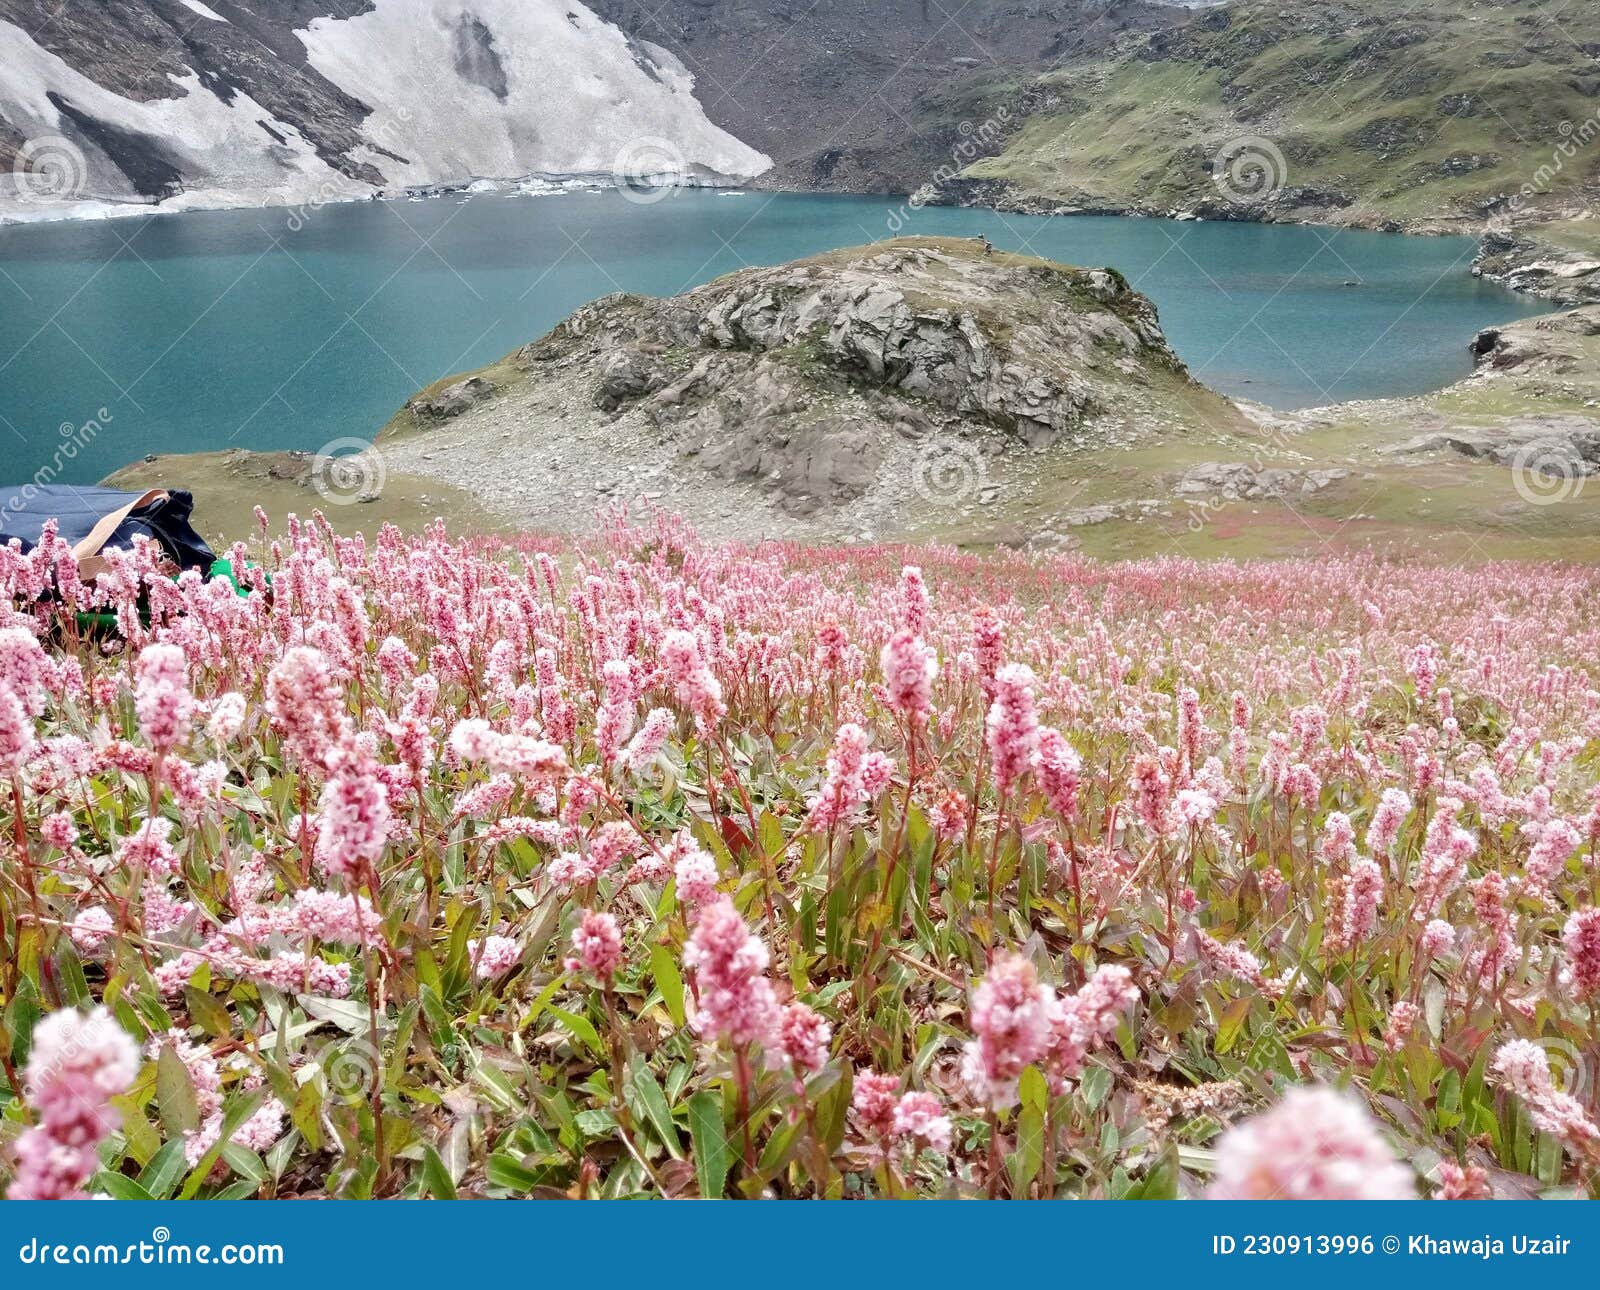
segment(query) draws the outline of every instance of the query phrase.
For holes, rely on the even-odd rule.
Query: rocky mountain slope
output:
[[[1335,0],[1317,5],[1243,0],[1193,10],[1144,0],[972,0],[956,9],[933,0],[659,0],[191,0],[0,0],[0,216],[92,212],[85,202],[202,205],[321,201],[391,189],[548,175],[732,179],[803,190],[898,192],[1029,210],[1111,210],[1410,228],[1498,228],[1520,246],[1522,227],[1592,210],[1600,161],[1600,53],[1590,0],[1555,9],[1539,0]],[[1550,258],[1544,245],[1490,255],[1485,270],[1513,274]]]
[[[1176,211],[1223,218],[1288,219],[1368,226],[1472,226],[1573,213],[1593,205],[1600,168],[1600,49],[1589,0],[1555,9],[1536,0],[1424,0],[1399,6],[1376,0],[1284,5],[1280,0],[1239,0],[1197,13],[1180,27],[1127,38],[1107,54],[1069,57],[1025,88],[1021,123],[998,155],[976,160],[943,193],[945,200],[985,201],[1029,209]],[[1001,94],[973,106],[979,115],[1019,101]]]
[[[1105,452],[1173,433],[1197,418],[1237,419],[1231,405],[1193,382],[1162,336],[1153,307],[1113,271],[1076,269],[985,249],[962,239],[903,239],[774,267],[743,270],[668,300],[615,294],[584,308],[550,333],[480,373],[448,379],[415,398],[377,441],[387,468],[465,488],[510,522],[557,528],[588,527],[597,504],[645,499],[684,514],[709,533],[822,537],[927,533],[980,528],[1002,490],[1019,506],[1054,465],[1081,451]]]
[[[397,188],[534,176],[676,176],[705,180],[746,178],[768,168],[768,158],[710,122],[695,95],[695,77],[666,49],[632,38],[575,0],[100,0],[0,0],[0,215],[24,217],[91,213],[108,205],[157,204],[168,207],[320,202]]]
[[[671,49],[697,77],[697,93],[712,121],[774,159],[774,167],[758,181],[764,186],[813,191],[911,192],[959,157],[971,160],[999,147],[1009,129],[1003,119],[978,133],[984,114],[971,110],[980,103],[1011,98],[1018,121],[1030,81],[1070,55],[1101,51],[1126,34],[1165,29],[1186,20],[1183,10],[1147,0],[970,0],[958,5],[931,0],[608,0],[594,0],[595,9],[638,39]]]

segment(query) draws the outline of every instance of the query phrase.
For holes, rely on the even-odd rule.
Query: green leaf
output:
[[[759,844],[764,855],[774,860],[781,859],[786,851],[786,842],[780,821],[768,810],[763,810],[758,820]]]
[[[1080,1091],[1087,1108],[1092,1111],[1096,1109],[1103,1103],[1111,1088],[1112,1082],[1111,1072],[1106,1067],[1094,1066],[1084,1072],[1080,1084]]]
[[[65,944],[59,955],[57,965],[64,1003],[74,1006],[89,1004],[93,1002],[86,978],[79,958]]]
[[[473,1052],[471,1066],[474,1083],[486,1094],[489,1101],[499,1110],[509,1113],[516,1112],[524,1105],[524,1100],[513,1085],[505,1072],[483,1057],[483,1053]]]
[[[185,988],[185,999],[192,1018],[211,1036],[218,1039],[228,1039],[232,1033],[232,1018],[226,1007],[208,992],[199,990],[191,986]]]
[[[1142,1182],[1127,1194],[1127,1199],[1156,1200],[1177,1200],[1179,1169],[1176,1150],[1169,1147],[1151,1169]]]
[[[1018,1085],[1022,1104],[1017,1118],[1016,1149],[1006,1160],[1014,1197],[1023,1195],[1037,1176],[1043,1162],[1048,1100],[1048,1086],[1037,1068],[1030,1066],[1024,1070]]]
[[[853,1091],[853,1073],[847,1065],[837,1082],[816,1101],[816,1132],[829,1152],[839,1149],[846,1132],[848,1111],[850,1107]]]
[[[651,948],[651,971],[669,1015],[677,1026],[682,1027],[686,1024],[683,980],[673,956],[668,947],[657,945]]]
[[[196,1130],[200,1123],[197,1097],[186,1067],[171,1044],[163,1044],[157,1060],[157,1095],[160,1118],[169,1135],[178,1136]]]
[[[141,1107],[123,1108],[123,1122],[122,1129],[127,1149],[126,1154],[136,1162],[141,1168],[152,1160],[162,1145],[161,1135],[145,1116]]]
[[[1461,1105],[1461,1080],[1458,1070],[1447,1067],[1439,1081],[1436,1094],[1436,1105],[1440,1111],[1453,1112],[1459,1110]]]
[[[1217,1054],[1225,1054],[1230,1051],[1239,1037],[1243,1024],[1250,1012],[1252,1000],[1248,997],[1234,1000],[1224,1008],[1218,1020],[1214,1047]]]
[[[418,950],[415,955],[415,963],[417,979],[421,984],[430,988],[436,996],[444,994],[443,979],[437,962],[427,950]]]
[[[12,1064],[20,1068],[26,1064],[31,1048],[33,1031],[42,1013],[38,1003],[37,993],[31,978],[22,975],[16,982],[15,995],[6,1011],[6,1028],[12,1036]]]
[[[222,1147],[221,1159],[237,1174],[258,1184],[269,1179],[270,1173],[265,1164],[257,1154],[238,1144],[228,1143]]]
[[[169,1199],[187,1170],[183,1140],[179,1137],[167,1142],[138,1176],[138,1184],[152,1197],[158,1200]]]
[[[588,1047],[594,1055],[604,1060],[607,1056],[606,1048],[592,1024],[583,1017],[550,1004],[548,1011],[564,1023],[570,1031]]]
[[[556,992],[566,981],[565,975],[558,975],[543,988],[527,1012],[518,1022],[518,1030],[524,1030],[540,1016]]]
[[[92,1184],[93,1189],[104,1193],[115,1200],[133,1200],[148,1201],[154,1199],[148,1191],[136,1181],[121,1174],[108,1171],[99,1171]]]
[[[724,1195],[727,1178],[733,1159],[732,1147],[723,1123],[721,1098],[713,1091],[703,1090],[690,1097],[688,1104],[690,1128],[696,1178],[701,1196],[707,1199],[718,1199]]]
[[[454,1183],[437,1151],[430,1144],[423,1144],[422,1181],[425,1193],[438,1199],[451,1200],[458,1199]]]
[[[528,1168],[513,1156],[500,1152],[489,1158],[486,1174],[489,1185],[518,1193],[527,1193],[540,1184],[541,1175]]]
[[[1023,1071],[1018,1083],[1019,1099],[1024,1109],[1031,1109],[1042,1115],[1048,1106],[1049,1096],[1048,1084],[1040,1071],[1035,1066],[1029,1066]]]
[[[423,1013],[428,1022],[434,1042],[442,1045],[448,1042],[453,1032],[453,1013],[443,1002],[440,995],[424,983],[418,990]]]
[[[1563,1160],[1563,1149],[1560,1140],[1547,1133],[1541,1133],[1537,1136],[1532,1173],[1548,1186],[1553,1186],[1560,1182]]]
[[[786,1164],[793,1153],[801,1133],[806,1128],[805,1121],[797,1119],[793,1121],[786,1120],[772,1133],[761,1155],[759,1167],[762,1177],[770,1177]]]
[[[316,1080],[309,1080],[299,1088],[290,1116],[291,1122],[305,1139],[308,1146],[314,1152],[321,1150],[323,1139],[322,1127],[320,1119],[322,1096]]]
[[[629,1103],[641,1111],[672,1158],[681,1160],[682,1154],[678,1132],[663,1091],[641,1056],[636,1054],[630,1064],[625,1092]]]

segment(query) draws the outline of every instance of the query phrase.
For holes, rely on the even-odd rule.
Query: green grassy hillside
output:
[[[1243,0],[1201,13],[1181,28],[1128,38],[1107,55],[1069,60],[1025,90],[1001,89],[974,110],[1020,118],[1001,152],[971,164],[963,177],[1002,186],[1011,202],[1183,211],[1370,225],[1473,221],[1505,213],[1549,217],[1589,203],[1600,175],[1600,5],[1582,0],[1560,9],[1528,0],[1428,0],[1398,6],[1379,0],[1285,5],[1279,0]],[[949,105],[930,102],[929,114],[944,115]],[[1230,177],[1226,161],[1243,157]]]

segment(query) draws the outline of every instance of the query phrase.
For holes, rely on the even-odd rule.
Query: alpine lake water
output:
[[[1228,394],[1283,409],[1430,391],[1469,372],[1468,342],[1478,329],[1549,310],[1550,306],[1471,277],[1472,240],[1250,224],[1107,217],[1032,217],[956,208],[912,209],[893,199],[672,189],[648,192],[582,191],[543,197],[480,195],[334,205],[315,210],[273,208],[11,226],[0,232],[0,484],[23,484],[43,470],[49,482],[90,483],[140,456],[232,448],[316,450],[342,437],[371,437],[412,393],[445,375],[482,365],[543,333],[578,306],[614,290],[670,295],[746,265],[769,264],[900,234],[985,235],[997,246],[1085,266],[1113,265],[1157,304],[1167,337],[1198,379]]]

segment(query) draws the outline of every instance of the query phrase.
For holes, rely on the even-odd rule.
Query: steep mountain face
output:
[[[347,199],[390,188],[542,176],[684,177],[707,181],[747,178],[768,168],[768,158],[710,122],[696,97],[694,76],[667,50],[633,38],[574,0],[120,0],[61,4],[52,0],[0,0],[0,215],[87,214],[95,204],[238,205]]]
[[[1541,220],[1589,209],[1600,194],[1600,55],[1592,2],[1554,9],[1538,0],[1334,0],[1313,4],[1237,0],[1193,15],[1182,26],[1128,38],[1107,53],[1071,57],[1030,84],[1023,117],[999,154],[974,161],[943,197],[1036,210],[1125,210],[1190,213],[1210,218],[1286,219],[1370,226]]]
[[[759,180],[765,186],[812,191],[911,192],[935,174],[995,151],[1021,117],[1033,79],[1074,55],[1105,50],[1122,35],[1171,28],[1186,18],[1183,10],[1147,0],[727,0],[594,0],[594,8],[640,40],[662,45],[676,54],[697,78],[697,92],[711,120],[774,159],[774,167]]]

